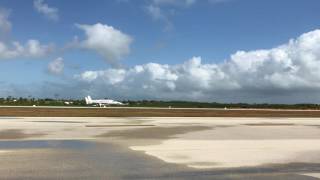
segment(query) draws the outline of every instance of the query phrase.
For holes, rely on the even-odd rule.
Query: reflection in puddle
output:
[[[6,120],[11,119],[23,119],[25,118],[17,117],[8,117],[2,116],[1,118],[0,116],[0,121],[2,119]]]

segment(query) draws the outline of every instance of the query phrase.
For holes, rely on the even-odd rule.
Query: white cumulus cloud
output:
[[[54,75],[59,75],[63,73],[64,69],[64,62],[63,58],[59,57],[48,64],[48,72]]]
[[[161,7],[156,6],[151,4],[152,5],[147,6],[146,9],[149,14],[150,14],[153,19],[158,20],[166,20],[167,17],[165,16],[160,8]]]
[[[11,31],[11,26],[12,26],[10,21],[8,20],[10,12],[8,10],[4,9],[1,9],[0,7],[0,32],[2,33],[6,33]]]
[[[49,5],[43,2],[45,1],[41,0],[34,0],[34,4],[33,2],[34,7],[36,10],[38,12],[44,15],[49,19],[54,21],[58,21],[59,19],[58,11],[59,11],[58,9],[53,7],[49,7]]]
[[[164,29],[166,31],[170,31],[172,28],[173,30],[173,24],[170,17],[171,16],[174,14],[175,10],[170,7],[189,7],[195,3],[196,3],[196,0],[151,0],[148,5],[145,6],[146,12],[151,16],[153,20],[155,20],[163,22],[165,26]]]
[[[157,5],[172,5],[185,6],[189,6],[195,3],[197,1],[195,0],[153,0],[153,3]]]
[[[149,5],[145,7],[147,13],[151,16],[153,20],[158,21],[162,21],[165,25],[165,26],[164,30],[167,31],[171,30],[173,28],[173,24],[172,23],[169,19],[166,13],[166,12],[163,11],[159,6],[152,4]]]
[[[216,4],[223,3],[231,1],[234,1],[232,0],[207,0],[210,2],[208,3]]]
[[[111,26],[99,23],[93,25],[77,24],[77,27],[84,31],[86,35],[86,39],[76,43],[78,47],[86,49],[95,51],[104,57],[107,61],[113,65],[117,65],[119,60],[130,53],[130,46],[133,40],[134,39],[130,36]]]
[[[23,57],[26,58],[37,58],[46,56],[54,50],[54,45],[52,44],[41,44],[38,40],[32,39],[29,40],[25,43],[24,44],[20,42],[9,39],[1,40],[0,38],[0,60],[7,59],[11,59]],[[10,33],[11,29],[11,23],[9,20],[9,11],[4,9],[0,10],[0,30],[7,33]]]
[[[54,46],[52,44],[46,45],[41,44],[38,40],[36,40],[30,39],[32,40],[28,40],[25,44],[21,44],[20,42],[15,41],[10,44],[6,44],[6,43],[0,41],[0,59],[10,59],[23,57],[30,58],[37,58],[46,56],[54,50]]]

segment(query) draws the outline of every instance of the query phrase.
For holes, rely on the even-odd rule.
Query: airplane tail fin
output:
[[[90,104],[92,99],[91,98],[90,96],[86,97],[85,98],[86,104]]]

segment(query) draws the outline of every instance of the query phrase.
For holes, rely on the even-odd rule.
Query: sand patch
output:
[[[298,163],[320,163],[315,160],[306,158],[308,156],[308,152],[319,152],[320,157],[320,140],[307,140],[302,139],[288,140],[198,140],[176,139],[170,139],[172,140],[167,140],[158,145],[142,146],[130,146],[131,149],[144,152],[149,155],[154,156],[167,162],[172,163],[184,164],[190,167],[197,168],[226,168],[249,167],[259,166],[267,164],[283,164],[300,162]],[[187,158],[174,158],[181,156]]]
[[[0,150],[0,154],[7,153],[11,151],[5,150]]]
[[[320,180],[320,173],[307,173],[305,174],[300,174],[303,175],[312,177],[319,178]]]

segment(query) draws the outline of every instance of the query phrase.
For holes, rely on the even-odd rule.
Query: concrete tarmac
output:
[[[262,179],[298,179],[320,179],[320,119],[316,118],[182,118],[152,118],[144,117],[116,118],[94,118],[28,117],[0,117],[0,179],[222,179],[227,180]]]

